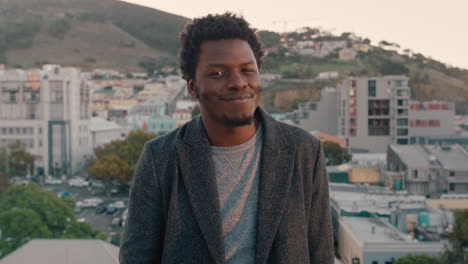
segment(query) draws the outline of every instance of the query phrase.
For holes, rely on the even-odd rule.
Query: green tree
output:
[[[34,171],[34,161],[35,157],[31,154],[27,152],[25,147],[20,141],[16,141],[16,142],[12,144],[6,149],[0,149],[0,172],[4,172],[5,175],[9,178],[19,176],[23,177],[28,174],[32,175]]]
[[[70,203],[58,197],[54,193],[41,189],[37,184],[31,183],[27,185],[13,185],[0,195],[0,228],[1,232],[0,241],[0,257],[4,256],[34,238],[105,238],[100,232],[92,229],[89,223],[78,223]]]
[[[9,186],[9,182],[7,177],[1,172],[0,173],[0,193],[1,193],[6,190]]]
[[[61,37],[63,36],[67,33],[71,26],[71,18],[66,17],[64,18],[58,19],[52,22],[49,27],[49,34],[54,37]]]
[[[88,173],[92,177],[104,180],[106,183],[107,187],[110,187],[110,181],[117,180],[126,185],[131,179],[144,144],[148,141],[156,137],[156,134],[152,133],[146,133],[140,130],[141,131],[133,131],[123,140],[115,140],[100,147],[95,148],[94,152],[95,154],[95,158],[89,161]]]
[[[323,144],[324,152],[326,160],[326,164],[329,165],[339,165],[347,162],[351,160],[351,155],[348,153],[346,149],[341,148],[341,146],[335,142],[325,141]]]
[[[454,220],[453,231],[449,235],[449,241],[450,245],[443,254],[442,257],[445,263],[458,264],[464,264],[468,263],[468,210],[464,210],[460,211],[456,211],[454,216],[455,222]]]
[[[411,255],[411,254],[406,256],[398,259],[393,263],[396,264],[442,264],[442,263],[441,259],[423,254],[417,255]]]
[[[388,75],[397,75],[401,74],[405,75],[409,74],[409,70],[403,63],[389,60],[385,59],[383,59],[379,67],[379,71],[381,74]]]
[[[192,113],[192,117],[194,117],[200,114],[200,109],[199,105],[196,105],[193,109],[191,115]]]
[[[260,37],[265,48],[269,48],[278,46],[280,43],[281,36],[278,33],[270,31],[259,31],[258,33]]]

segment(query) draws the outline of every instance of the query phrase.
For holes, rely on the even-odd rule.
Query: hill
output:
[[[98,1],[82,0],[0,0],[0,63],[4,63],[11,67],[30,67],[45,63],[56,63],[66,65],[74,65],[89,69],[99,67],[107,67],[125,70],[141,68],[141,63],[163,58],[175,65],[178,46],[178,33],[189,19],[161,11],[115,0],[102,0]]]
[[[328,85],[334,86],[344,78],[348,76],[373,76],[397,74],[409,75],[412,99],[424,101],[435,100],[442,100],[454,102],[457,114],[468,114],[468,70],[452,67],[418,53],[407,50],[400,50],[398,44],[383,41],[377,46],[370,45],[370,40],[358,37],[351,33],[344,33],[340,36],[335,36],[317,29],[305,28],[298,32],[292,32],[282,35],[272,32],[260,32],[265,41],[266,46],[269,53],[265,59],[263,71],[280,74],[285,78],[315,79],[320,72],[335,71],[339,73],[340,77],[331,83],[322,84],[319,88],[315,86],[304,89],[320,89]],[[278,98],[274,106],[278,109],[282,109],[285,104],[281,102],[281,98],[290,98],[285,100],[292,100],[284,91],[273,91],[267,90],[269,98]],[[352,50],[357,53],[355,59],[340,60],[338,55],[340,50]],[[329,49],[327,53],[317,56],[309,55],[327,45],[336,45],[342,43],[342,47]],[[309,99],[316,99],[315,93],[303,91],[301,97],[296,97],[297,102]],[[296,86],[290,88],[297,90]],[[272,104],[270,100],[266,105]]]

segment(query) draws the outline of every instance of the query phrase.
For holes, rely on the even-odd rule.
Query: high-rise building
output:
[[[90,102],[89,89],[79,69],[73,68],[64,68],[57,65],[44,65],[42,69],[32,69],[28,70],[14,69],[0,70],[0,147],[6,147],[18,140],[22,142],[30,153],[36,156],[35,165],[37,173],[47,175],[70,175],[81,170],[86,156],[92,154],[91,134],[89,129],[90,123]]]
[[[347,77],[338,87],[338,134],[348,138],[348,147],[353,152],[376,152],[385,153],[388,144],[409,144],[409,126],[408,115],[410,92],[408,85],[409,77],[398,75],[393,76],[371,77]]]

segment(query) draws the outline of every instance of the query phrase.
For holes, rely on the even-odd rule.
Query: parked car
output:
[[[104,201],[101,199],[96,197],[94,198],[89,198],[82,200],[84,201],[79,201],[76,203],[78,206],[85,207],[95,207],[102,203]]]
[[[107,206],[106,209],[106,213],[110,215],[116,213],[118,210],[119,209],[111,206]]]
[[[117,217],[116,217],[112,219],[112,225],[119,226],[121,225],[121,218]]]
[[[109,205],[109,206],[114,207],[118,209],[122,209],[125,208],[125,205],[123,201],[116,201],[110,204]]]
[[[106,206],[102,205],[98,205],[95,210],[95,213],[98,214],[104,214],[102,213],[106,212]]]
[[[45,183],[48,184],[61,184],[63,183],[61,179],[51,177],[47,177],[45,180]]]
[[[89,185],[93,187],[99,188],[103,188],[105,187],[102,181],[100,180],[91,180]]]
[[[69,192],[67,191],[61,191],[57,194],[59,198],[64,198],[69,197],[71,196]]]
[[[79,178],[73,178],[75,179],[70,179],[68,183],[70,185],[68,186],[84,187],[89,186],[89,182]]]
[[[81,213],[83,211],[83,207],[76,205],[74,208],[74,212],[77,213]]]

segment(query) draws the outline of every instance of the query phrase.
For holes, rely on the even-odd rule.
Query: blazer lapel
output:
[[[212,258],[218,263],[224,263],[224,248],[222,232],[221,216],[219,206],[219,199],[213,162],[210,158],[210,151],[208,141],[201,118],[197,117],[188,127],[184,137],[176,143],[179,163],[191,206],[197,222],[209,249]]]
[[[276,121],[268,115],[259,107],[258,112],[263,122],[264,130],[262,153],[260,168],[260,177],[257,224],[256,243],[256,263],[262,264],[266,262],[275,236],[277,231],[285,208],[290,187],[294,161],[296,153],[293,146],[289,146],[284,136]]]

